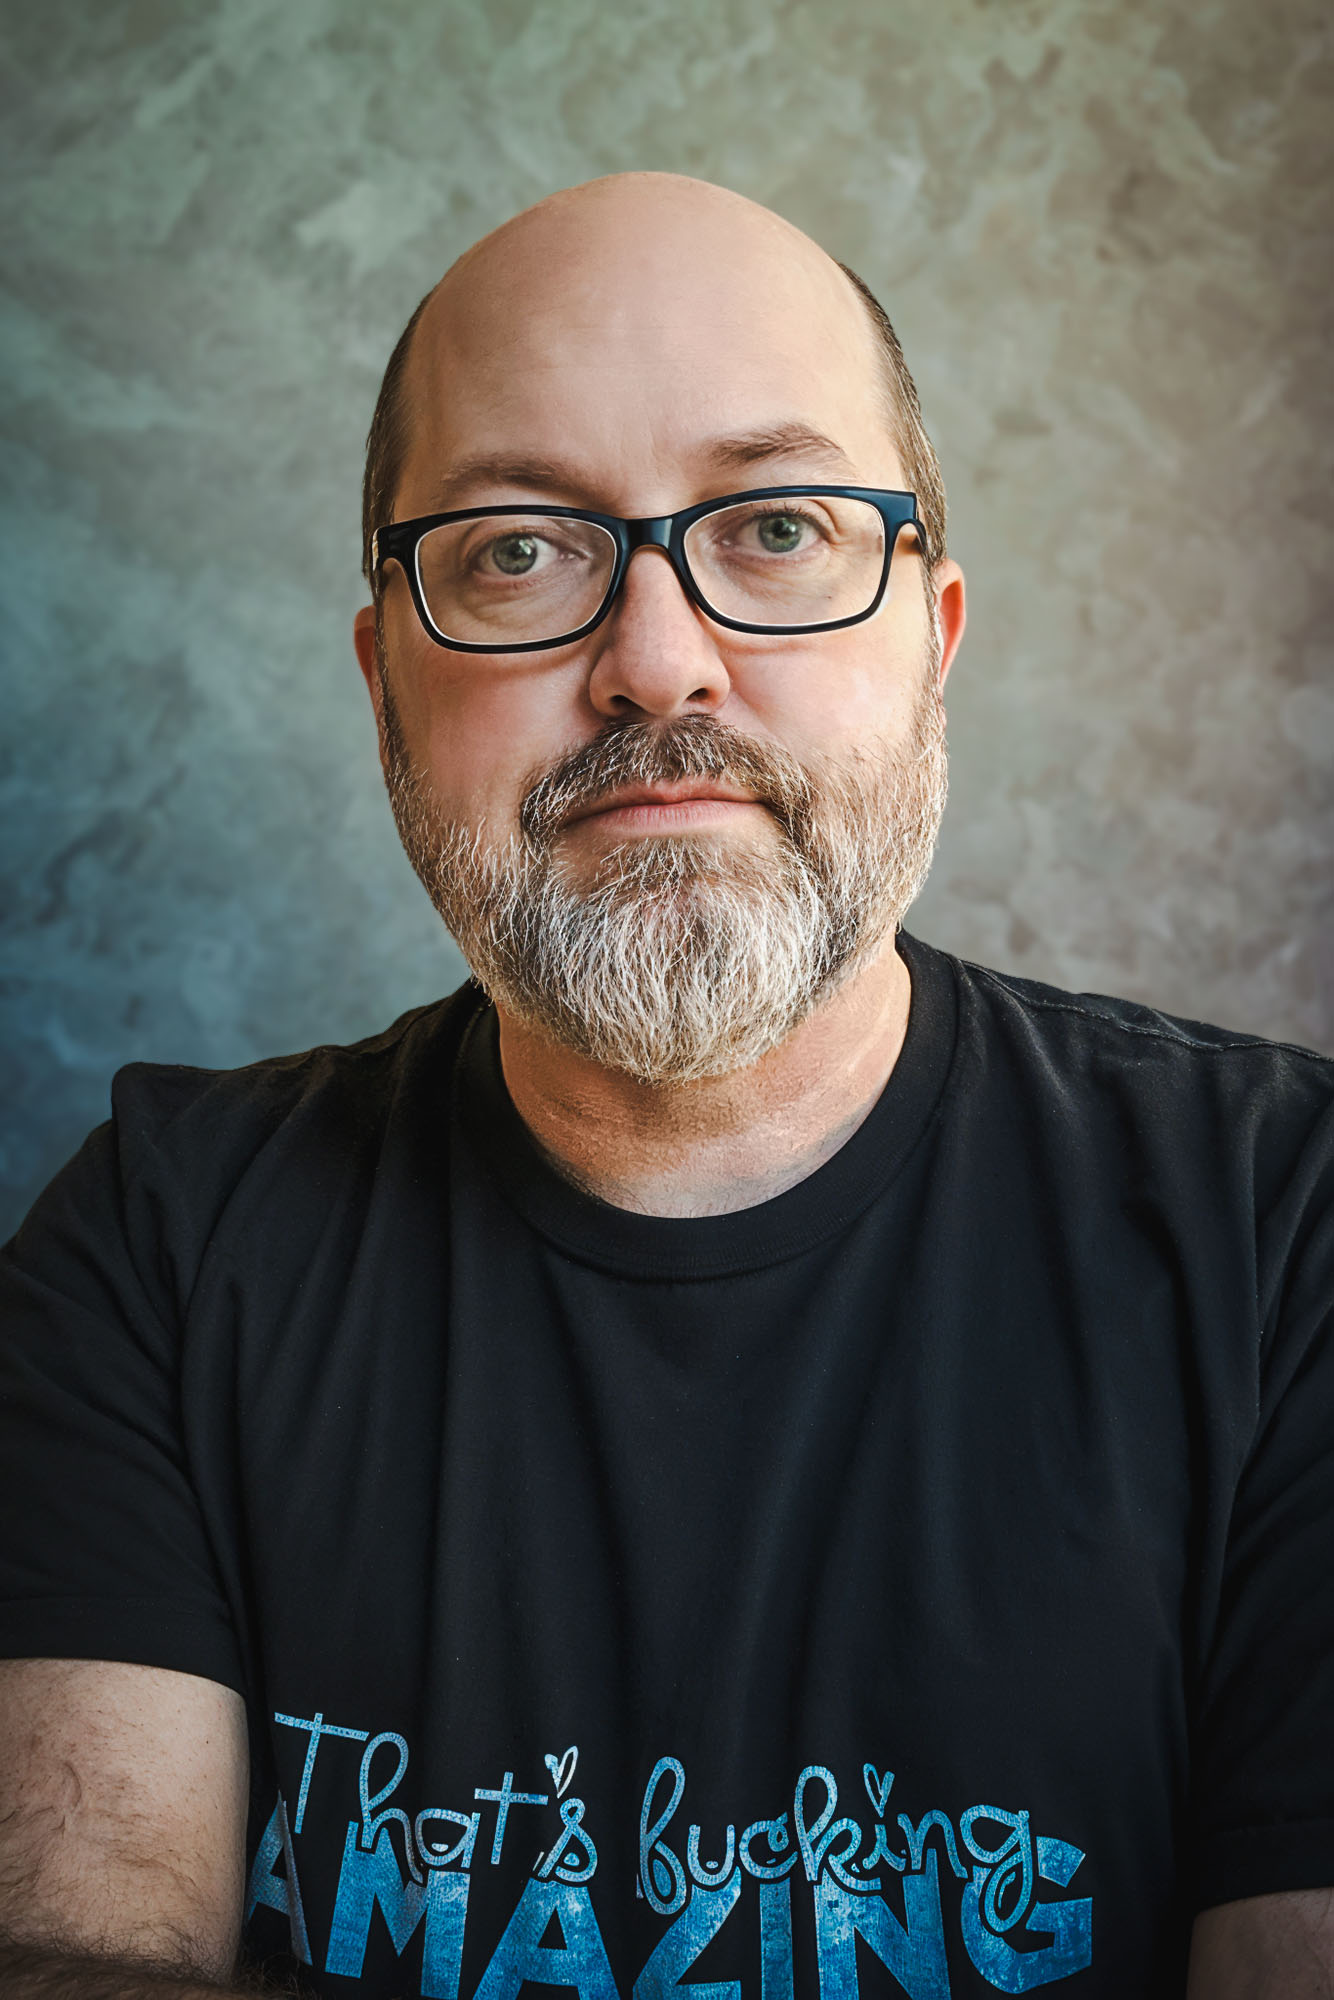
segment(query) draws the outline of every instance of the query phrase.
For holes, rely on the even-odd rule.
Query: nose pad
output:
[[[730,692],[730,678],[714,637],[714,629],[694,603],[663,537],[643,540],[631,551],[617,596],[605,625],[589,681],[589,698],[605,716],[623,716],[634,710],[661,720],[691,710],[709,712],[721,706]],[[675,587],[652,581],[642,566],[632,575],[636,557],[646,550],[659,554],[671,571]]]
[[[669,547],[664,536],[662,540],[644,540],[631,550],[613,608],[613,615],[620,611],[631,588],[633,569],[637,559],[645,555],[656,556],[671,574],[680,596],[684,601],[695,623],[699,623],[698,609],[691,595],[687,579]],[[644,575],[644,565],[640,562],[640,574]]]
[[[661,536],[647,536],[631,548],[622,582],[622,592],[628,582],[631,568],[637,558],[646,553],[660,557],[671,570],[679,587],[689,597],[685,576],[681,572],[670,548],[664,531]]]

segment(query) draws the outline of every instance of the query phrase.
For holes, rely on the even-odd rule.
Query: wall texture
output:
[[[361,444],[387,349],[417,297],[471,239],[553,188],[632,165],[677,169],[721,181],[776,207],[865,274],[898,322],[950,480],[955,549],[970,574],[972,625],[950,692],[954,790],[942,852],[914,928],[951,948],[1056,983],[1120,991],[1240,1027],[1334,1049],[1330,768],[1334,753],[1330,316],[1334,245],[1334,38],[1322,0],[728,0],[130,0],[5,9],[0,365],[4,442],[3,1060],[4,1224],[104,1111],[113,1068],[139,1056],[217,1064],[367,1031],[458,980],[460,965],[395,845],[347,630],[359,596],[356,511]]]

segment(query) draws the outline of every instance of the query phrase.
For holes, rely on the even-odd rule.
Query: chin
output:
[[[637,880],[646,888],[688,885],[733,875],[739,866],[746,872],[760,859],[776,853],[779,829],[770,821],[760,825],[709,828],[687,833],[676,831],[597,839],[571,848],[563,839],[558,846],[557,867],[561,881],[571,888],[594,890],[613,881]]]

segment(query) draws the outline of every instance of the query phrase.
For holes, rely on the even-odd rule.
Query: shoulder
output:
[[[466,1024],[481,998],[471,983],[445,999],[411,1010],[380,1033],[352,1044],[319,1046],[226,1070],[140,1062],[122,1067],[112,1081],[112,1128],[124,1176],[130,1180],[163,1153],[236,1164],[273,1141],[337,1127],[348,1137],[368,1134],[392,1117],[396,1098],[428,1069],[448,1072]]]
[[[1149,1044],[1191,1061],[1233,1057],[1292,1062],[1334,1086],[1334,1058],[1311,1049],[1168,1013],[1133,1000],[1095,992],[1067,990],[956,958],[961,987],[998,1013],[1028,1019],[1048,1034],[1096,1042],[1118,1051],[1128,1061],[1147,1053]]]
[[[1334,1058],[1314,1050],[1163,1012],[1140,1002],[1099,993],[1070,991],[955,959],[962,1020],[995,1048],[1002,1044],[1053,1066],[1053,1076],[1083,1078],[1092,1086],[1105,1085],[1262,1099],[1270,1104],[1307,1105],[1313,1113],[1334,1103]]]
[[[209,1247],[226,1243],[272,1254],[283,1241],[311,1240],[337,1210],[350,1214],[365,1200],[385,1157],[421,1149],[426,1132],[438,1137],[453,1064],[464,1031],[482,999],[471,983],[444,1000],[413,1010],[379,1034],[350,1045],[325,1045],[227,1070],[144,1063],[129,1064],[113,1078],[110,1120],[98,1128],[40,1197],[9,1246],[13,1263],[45,1269],[114,1256],[120,1245],[150,1289],[188,1296]]]
[[[955,1101],[1025,1148],[1026,1156],[1047,1157],[1064,1185],[1117,1187],[1125,1199],[1205,1216],[1224,1208],[1258,1218],[1285,1216],[1279,1234],[1287,1237],[1300,1209],[1309,1214],[1334,1205],[1334,1059],[1315,1051],[1159,1011],[1136,1001],[1094,993],[1068,991],[956,959],[951,961],[958,1004],[957,1040],[951,1080]]]

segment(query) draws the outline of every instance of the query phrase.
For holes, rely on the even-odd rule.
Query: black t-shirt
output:
[[[904,938],[913,996],[905,1049],[874,1112],[826,1165],[777,1199],[726,1217],[663,1220],[609,1208],[547,1167],[505,1094],[493,1015],[474,986],[365,1042],[222,1073],[137,1065],[117,1078],[114,1114],[51,1187],[0,1261],[0,1653],[137,1660],[215,1678],[245,1694],[253,1739],[249,1947],[268,1962],[290,1951],[318,1992],[513,2000],[527,1981],[588,2000],[840,2000],[1065,1990],[1076,1996],[1179,1995],[1192,1912],[1234,1897],[1334,1883],[1333,1065],[1317,1056],[986,973]]]

